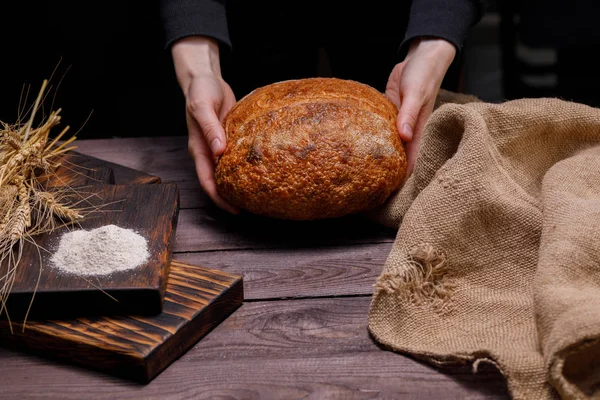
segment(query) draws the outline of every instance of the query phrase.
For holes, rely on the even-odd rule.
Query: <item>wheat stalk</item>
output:
[[[53,231],[59,226],[79,222],[87,213],[72,197],[64,195],[64,189],[47,187],[48,178],[60,165],[62,156],[75,148],[71,143],[77,138],[73,136],[61,141],[69,130],[68,126],[49,142],[51,130],[61,122],[60,109],[54,111],[39,125],[35,127],[35,117],[39,110],[48,82],[44,81],[26,123],[8,124],[0,121],[0,317],[4,314],[10,320],[7,308],[7,300],[15,280],[25,241],[35,243],[34,235]]]

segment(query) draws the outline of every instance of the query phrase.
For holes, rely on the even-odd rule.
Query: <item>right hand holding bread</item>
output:
[[[195,163],[196,172],[202,187],[211,199],[220,207],[232,213],[239,213],[238,209],[230,204],[219,195],[217,191],[214,176],[215,166],[218,158],[224,151],[226,147],[226,138],[221,122],[226,114],[236,102],[234,94],[229,86],[221,77],[218,45],[213,39],[195,36],[182,39],[175,43],[172,48],[172,54],[177,78],[186,100],[186,119],[188,130],[188,149]]]

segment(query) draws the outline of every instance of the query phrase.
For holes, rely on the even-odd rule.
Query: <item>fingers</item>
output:
[[[407,156],[407,169],[406,178],[412,173],[419,148],[422,132],[427,121],[432,112],[435,97],[437,92],[436,87],[429,82],[419,83],[424,78],[419,74],[408,74],[407,79],[399,84],[401,105],[399,111],[397,119],[397,127],[401,138],[405,143],[405,148]]]
[[[219,156],[224,152],[226,143],[224,130],[217,116],[213,107],[203,102],[192,101],[188,103],[188,113],[192,115],[196,121],[205,140],[214,156]]]
[[[407,167],[405,179],[412,173],[421,143],[421,138],[425,125],[433,110],[433,102],[430,101],[423,105],[418,114],[417,122],[416,122],[413,135],[413,139],[405,144],[405,149],[407,157]]]
[[[226,115],[230,110],[236,103],[236,97],[231,89],[228,84],[224,83],[224,89],[223,87],[224,92],[223,103],[220,111],[219,118],[222,122]]]
[[[190,154],[194,160],[196,172],[201,185],[206,194],[210,197],[217,206],[231,213],[235,214],[239,214],[239,209],[232,205],[220,196],[218,193],[214,176],[215,167],[212,152],[208,146],[205,138],[200,132],[199,127],[192,118],[188,116],[188,130],[189,134],[188,147]]]
[[[413,140],[414,132],[417,125],[422,108],[425,102],[424,96],[419,93],[414,93],[408,92],[402,98],[397,121],[397,127],[401,137],[404,141],[409,142]]]
[[[388,81],[386,87],[385,95],[395,104],[398,109],[400,108],[400,82],[405,62],[396,64],[389,76]]]

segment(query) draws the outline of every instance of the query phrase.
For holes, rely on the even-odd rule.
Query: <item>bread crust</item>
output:
[[[382,204],[400,184],[406,172],[406,158],[404,148],[396,127],[397,108],[389,99],[373,88],[358,82],[333,78],[310,78],[279,82],[257,89],[236,103],[223,120],[227,139],[227,146],[216,167],[215,178],[219,194],[234,205],[260,215],[282,219],[307,220],[338,217],[367,210]]]

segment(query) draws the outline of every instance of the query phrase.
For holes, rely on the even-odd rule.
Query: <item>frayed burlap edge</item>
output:
[[[448,300],[453,287],[449,274],[447,255],[442,251],[435,249],[431,244],[421,243],[406,251],[407,257],[405,262],[399,271],[382,273],[375,286],[375,293],[384,292],[397,295],[401,301],[408,301],[415,305],[428,304],[438,312],[447,310],[449,306]]]

